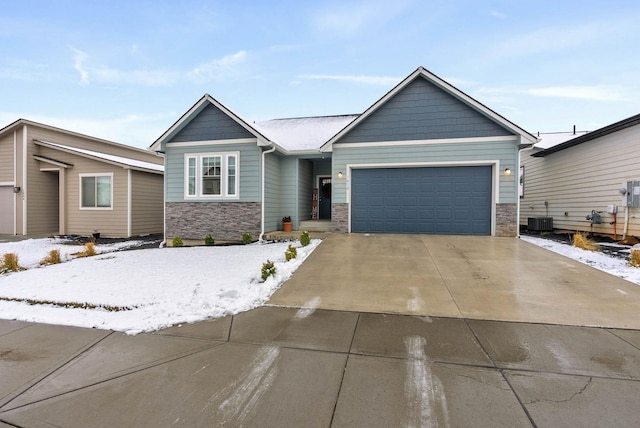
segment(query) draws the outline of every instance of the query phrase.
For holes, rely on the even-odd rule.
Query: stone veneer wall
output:
[[[502,237],[513,237],[517,236],[518,227],[517,216],[517,205],[513,203],[500,203],[496,205],[496,225],[495,236]]]
[[[503,203],[501,204],[496,204],[496,227],[495,236],[502,237],[513,237],[517,236],[517,205],[513,203]],[[348,233],[348,203],[334,203],[332,206],[331,231],[338,233]]]
[[[331,231],[338,233],[348,233],[349,207],[347,203],[332,203],[331,222]]]
[[[257,202],[166,202],[166,238],[170,239],[175,236],[189,240],[203,240],[207,234],[211,234],[216,241],[241,241],[243,232],[249,232],[256,240],[261,233],[261,203]]]

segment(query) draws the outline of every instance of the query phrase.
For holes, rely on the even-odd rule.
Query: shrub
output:
[[[275,275],[276,271],[276,269],[273,262],[269,260],[262,265],[261,276],[262,280],[265,281],[270,276],[271,276]]]
[[[591,251],[597,250],[598,246],[596,243],[580,233],[575,233],[573,239],[573,246],[586,250]]]
[[[299,239],[302,246],[306,246],[310,244],[311,239],[309,234],[307,231],[303,231],[301,234]]]
[[[290,244],[285,252],[285,258],[287,262],[297,257],[297,249]]]
[[[253,238],[251,234],[247,232],[244,232],[242,236],[242,241],[245,245],[249,244],[253,242]]]
[[[3,256],[3,261],[1,266],[0,264],[0,273],[2,274],[10,272],[15,272],[25,270],[25,268],[19,265],[18,258],[17,254],[13,253],[5,253]]]
[[[215,241],[211,234],[207,234],[204,239],[204,244],[208,246],[216,244],[215,243]]]
[[[640,267],[640,249],[636,248],[632,248],[629,263],[632,267],[636,267],[636,268]]]
[[[40,265],[44,266],[48,265],[57,264],[61,263],[60,251],[57,249],[52,249],[54,250],[50,250],[48,254],[45,258],[40,261]]]
[[[87,242],[85,245],[85,250],[74,254],[75,256],[80,257],[89,257],[94,256],[97,254],[95,250],[95,244],[92,242]]]
[[[182,240],[179,236],[174,236],[172,240],[172,246],[175,247],[180,247],[184,246],[184,244]]]

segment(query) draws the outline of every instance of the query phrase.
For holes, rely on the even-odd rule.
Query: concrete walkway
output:
[[[519,239],[464,236],[332,234],[328,236],[286,283],[272,297],[269,303],[273,305],[299,307],[310,301],[318,302],[318,308],[362,312],[389,313],[556,324],[640,329],[640,287],[634,284]]]
[[[494,427],[552,427],[640,426],[640,331],[336,311],[265,307],[230,317],[133,336],[106,331],[0,320],[0,427],[209,427],[216,426],[279,427],[393,427],[411,426]]]

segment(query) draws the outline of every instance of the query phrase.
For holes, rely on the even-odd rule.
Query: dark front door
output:
[[[331,196],[332,188],[331,177],[318,177],[319,204],[319,219],[327,219],[327,220],[331,218]]]

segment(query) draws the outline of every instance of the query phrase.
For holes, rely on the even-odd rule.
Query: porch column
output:
[[[66,168],[60,168],[58,172],[59,176],[59,235],[66,235],[66,216],[65,218],[66,210]]]

